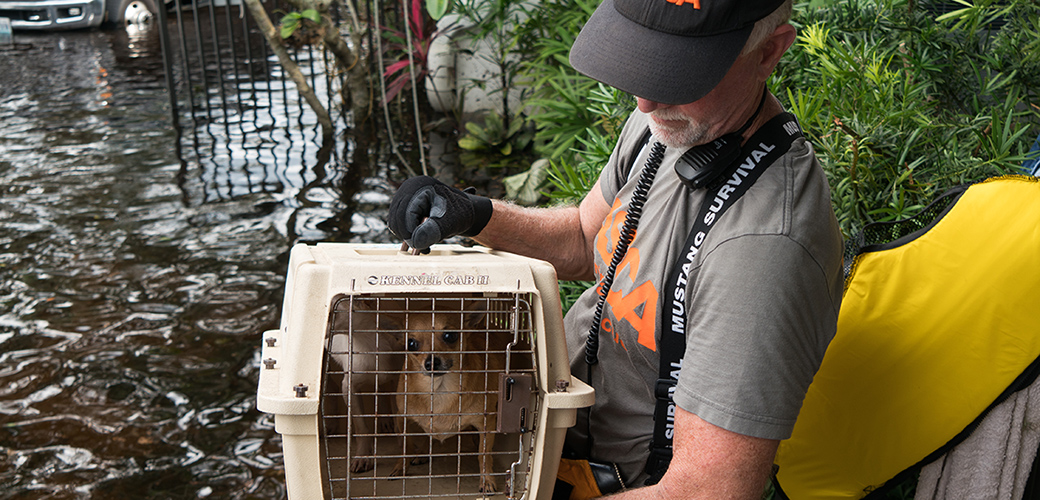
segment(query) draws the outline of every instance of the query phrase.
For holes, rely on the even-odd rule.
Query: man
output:
[[[761,498],[779,441],[789,437],[806,391],[834,333],[841,292],[841,238],[830,203],[828,184],[810,145],[798,135],[779,158],[770,159],[744,194],[730,202],[728,179],[739,181],[751,168],[733,171],[746,155],[751,166],[773,147],[747,140],[785,116],[778,100],[766,91],[765,82],[796,36],[788,22],[792,2],[779,0],[604,0],[578,36],[571,53],[572,66],[589,76],[637,96],[639,102],[598,182],[578,207],[525,208],[464,193],[428,178],[409,179],[399,190],[391,205],[389,227],[412,246],[423,249],[449,236],[464,234],[487,246],[550,261],[562,279],[613,279],[600,306],[600,285],[585,292],[565,318],[573,374],[596,388],[596,403],[568,433],[567,448],[592,461],[615,463],[626,488],[617,498]],[[662,478],[645,471],[654,423],[663,335],[674,328],[684,335],[685,354],[673,372],[677,377],[667,423],[674,432],[670,463]],[[738,160],[707,188],[693,186],[678,174],[684,151],[722,138],[745,144]],[[667,146],[641,209],[630,204],[657,142]],[[693,248],[687,242],[702,210],[716,202],[731,203]],[[627,212],[643,213],[627,251],[611,271]],[[585,359],[590,327],[600,341],[591,362]],[[685,288],[667,289],[668,274],[677,268]]]

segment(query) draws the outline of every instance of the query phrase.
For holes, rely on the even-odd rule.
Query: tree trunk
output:
[[[322,128],[323,141],[328,141],[333,138],[335,130],[329,114],[306,81],[304,76],[288,53],[282,41],[279,31],[275,28],[259,0],[244,0],[260,30],[267,40],[269,45],[278,58],[282,67],[290,76],[296,85],[298,91],[315,113]]]
[[[330,2],[317,2],[313,0],[288,0],[293,7],[300,11],[311,9],[318,10],[321,15],[320,31],[324,45],[334,56],[340,69],[346,73],[345,84],[348,93],[343,100],[349,100],[349,107],[356,123],[365,120],[371,112],[371,92],[369,83],[368,66],[359,60],[360,56],[352,51],[343,38],[338,27],[333,24],[328,13]],[[353,21],[350,34],[355,47],[361,47],[362,40],[365,35],[365,29],[361,24],[349,0],[339,0],[340,4],[350,13]]]

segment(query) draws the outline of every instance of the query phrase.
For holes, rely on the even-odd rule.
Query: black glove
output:
[[[449,237],[457,235],[476,236],[487,225],[492,213],[491,199],[457,189],[428,176],[418,176],[406,180],[400,187],[392,199],[389,209],[388,225],[391,231],[413,248],[423,250]]]

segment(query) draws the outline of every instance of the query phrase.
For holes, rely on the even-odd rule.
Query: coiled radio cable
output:
[[[589,366],[591,383],[591,366],[598,363],[599,332],[605,301],[613,282],[616,270],[623,259],[633,238],[645,203],[654,178],[663,160],[666,146],[655,140],[629,203],[628,211],[620,233],[619,240],[614,250],[610,264],[599,286],[599,293],[600,297],[597,303],[594,319],[586,340],[585,353],[585,361]]]

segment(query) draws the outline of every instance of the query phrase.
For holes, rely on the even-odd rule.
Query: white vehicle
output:
[[[0,0],[0,18],[9,18],[12,30],[58,30],[92,28],[104,25],[121,26],[131,23],[143,23],[157,15],[157,0]]]

